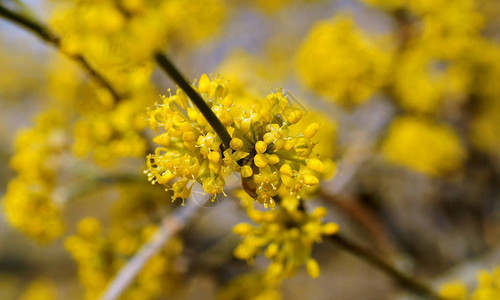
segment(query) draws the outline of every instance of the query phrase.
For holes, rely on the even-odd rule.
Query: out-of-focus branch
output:
[[[144,244],[135,256],[118,272],[116,276],[108,286],[106,290],[100,299],[103,300],[111,300],[118,299],[135,278],[142,269],[149,259],[159,252],[164,244],[168,242],[174,235],[182,229],[185,225],[195,214],[201,206],[196,203],[193,199],[188,199],[186,206],[178,209],[173,213],[164,218],[160,224],[157,231],[146,244]]]
[[[438,295],[430,286],[403,272],[398,270],[383,259],[372,253],[372,251],[363,247],[339,234],[327,237],[335,244],[348,252],[354,255],[377,268],[377,269],[382,271],[405,287],[429,299],[442,300],[443,298]]]
[[[378,245],[389,253],[393,251],[392,247],[386,246],[388,239],[387,235],[381,233],[382,225],[375,216],[363,204],[358,202],[352,197],[341,195],[343,191],[348,184],[354,177],[363,164],[374,155],[374,149],[378,139],[381,134],[394,115],[394,111],[392,106],[385,102],[374,101],[356,111],[351,117],[358,128],[345,139],[348,139],[346,149],[342,159],[339,164],[339,170],[337,175],[329,182],[325,182],[319,192],[319,197],[329,204],[331,204],[340,209],[355,220],[369,232],[375,238]]]
[[[44,25],[22,14],[9,9],[0,2],[0,17],[5,19],[31,32],[47,43],[52,45],[58,49],[62,53],[66,56],[75,61],[86,70],[91,77],[109,91],[116,102],[118,102],[122,99],[118,93],[107,80],[107,79],[94,68],[88,62],[82,55],[76,54],[68,54],[62,50],[61,45],[60,38]]]
[[[392,255],[396,252],[394,245],[392,244],[383,224],[377,216],[357,199],[349,195],[345,195],[339,196],[326,194],[319,190],[319,197],[333,204],[337,208],[351,217],[366,230],[369,236],[374,242],[377,247],[383,254]]]
[[[56,203],[63,204],[69,201],[86,195],[90,193],[98,191],[100,189],[115,185],[116,184],[126,184],[143,183],[145,182],[143,176],[139,176],[135,174],[107,174],[103,175],[98,175],[88,179],[84,179],[83,182],[79,182],[72,184],[64,185],[56,188],[52,194],[52,198]]]
[[[352,120],[360,127],[349,138],[349,142],[347,148],[339,165],[338,174],[329,182],[323,183],[324,191],[331,195],[339,194],[356,174],[358,170],[373,154],[373,149],[381,132],[391,120],[394,114],[394,108],[386,102],[378,101],[373,101],[366,105],[352,116]]]
[[[351,142],[341,162],[338,175],[329,183],[325,183],[321,191],[321,198],[330,201],[341,193],[347,185],[354,177],[360,168],[373,154],[377,140],[385,126],[389,123],[394,114],[393,108],[383,103],[372,103],[372,107],[365,107],[365,110],[358,112],[363,116],[353,116],[354,121],[363,120],[364,124],[360,125],[361,129],[350,138]],[[371,251],[345,237],[341,234],[337,234],[329,237],[328,238],[332,243],[363,260],[389,276],[404,287],[412,291],[431,299],[442,299],[430,286],[407,274],[399,270]],[[356,218],[356,213],[352,215]]]

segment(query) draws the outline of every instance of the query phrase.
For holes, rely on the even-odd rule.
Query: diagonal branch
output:
[[[198,109],[203,115],[222,141],[227,150],[230,148],[231,137],[225,127],[212,110],[203,99],[186,80],[184,76],[180,72],[167,57],[167,56],[161,53],[156,53],[155,58],[157,63],[168,75],[188,96]]]
[[[372,251],[361,246],[340,234],[336,234],[328,237],[330,241],[343,249],[375,267],[386,274],[406,288],[429,299],[438,300],[443,300],[430,286],[399,270],[380,257],[372,253]]]
[[[0,17],[1,17],[29,31],[47,43],[52,45],[62,53],[82,66],[89,74],[95,80],[110,92],[115,101],[118,102],[122,99],[116,90],[112,86],[108,80],[94,68],[90,64],[82,55],[76,54],[72,55],[64,52],[61,47],[60,38],[47,27],[39,22],[12,10],[0,3]]]
[[[150,258],[159,252],[164,244],[168,242],[172,237],[184,227],[187,222],[191,219],[201,206],[191,199],[189,200],[185,206],[178,209],[173,213],[163,219],[157,231],[146,244],[144,244],[134,257],[119,271],[114,279],[108,286],[106,290],[100,299],[103,300],[111,300],[118,299],[120,296],[132,282]]]

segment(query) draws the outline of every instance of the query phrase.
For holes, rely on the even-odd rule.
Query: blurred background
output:
[[[164,189],[150,184],[143,172],[154,132],[146,127],[146,111],[175,85],[155,67],[152,55],[158,48],[167,53],[189,80],[196,81],[203,73],[223,76],[236,99],[264,97],[282,86],[294,104],[303,108],[307,120],[321,123],[317,149],[323,159],[336,162],[335,176],[326,179],[308,201],[311,207],[323,206],[328,209],[327,221],[337,222],[345,234],[396,264],[398,268],[426,279],[435,286],[457,279],[473,286],[478,269],[490,270],[500,263],[500,2],[493,0],[356,0],[256,0],[155,1],[151,0],[12,1],[0,0],[0,4],[49,26],[60,38],[59,50],[16,25],[0,17],[0,189],[2,209],[0,216],[0,299],[95,299],[119,268],[138,250],[158,222],[178,205]],[[252,266],[233,257],[233,251],[241,239],[230,231],[235,224],[249,219],[236,198],[230,195],[202,207],[195,218],[162,251],[160,267],[140,277],[126,296],[131,299],[256,299],[262,291],[261,299],[414,299],[379,271],[326,241],[316,245],[312,254],[321,266],[321,277],[312,280],[303,269],[275,290],[267,291],[261,275],[268,262],[261,256]],[[123,99],[119,102],[69,57],[81,54],[105,76]]]

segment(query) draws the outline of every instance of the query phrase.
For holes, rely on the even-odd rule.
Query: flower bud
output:
[[[324,166],[322,162],[318,159],[312,158],[314,159],[311,159],[307,160],[306,164],[308,168],[312,170],[317,172],[322,173],[324,172]]]
[[[319,124],[317,123],[311,123],[305,128],[303,133],[305,138],[312,138],[317,132],[319,128]]]
[[[200,93],[209,93],[210,89],[210,81],[209,77],[205,74],[203,74],[200,79],[199,83],[198,84],[198,89]]]
[[[320,273],[320,270],[319,265],[316,260],[315,260],[311,258],[306,262],[306,268],[308,273],[312,278],[316,278],[319,277]]]
[[[322,230],[323,234],[327,235],[331,235],[336,234],[339,230],[339,225],[335,223],[332,222],[324,224]]]
[[[247,178],[253,175],[253,172],[251,167],[247,165],[246,165],[242,167],[241,171],[241,175],[243,178]]]
[[[255,148],[257,152],[257,153],[261,154],[265,152],[266,152],[267,148],[267,144],[263,141],[258,141],[255,146]]]
[[[312,186],[317,185],[319,182],[318,178],[316,176],[309,174],[305,174],[303,177],[305,185],[306,184]]]
[[[293,172],[292,169],[289,164],[284,164],[280,169],[281,174],[291,176],[293,176]]]
[[[268,161],[264,154],[257,154],[254,158],[254,162],[256,166],[260,168],[264,168],[268,165]]]
[[[253,229],[252,225],[251,225],[247,223],[240,223],[236,225],[235,225],[232,230],[233,230],[233,233],[240,235],[246,235],[251,232],[252,228]]]
[[[243,146],[243,141],[241,139],[237,138],[233,138],[230,142],[230,147],[234,150],[240,150]]]

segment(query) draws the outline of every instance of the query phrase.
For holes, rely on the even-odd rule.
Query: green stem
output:
[[[406,288],[429,299],[439,300],[443,300],[430,286],[407,274],[397,269],[383,259],[377,256],[367,249],[359,245],[340,234],[336,234],[328,237],[330,241],[352,254],[372,265],[386,274]]]
[[[225,127],[212,110],[203,99],[199,93],[197,93],[180,72],[167,57],[167,56],[161,53],[156,53],[155,58],[157,63],[182,90],[183,90],[206,119],[220,138],[226,149],[230,149],[230,144],[231,138]]]
[[[111,85],[98,71],[94,69],[84,57],[78,54],[74,55],[70,55],[61,50],[61,46],[60,39],[44,25],[21,14],[11,10],[0,3],[0,17],[10,21],[15,24],[20,26],[34,34],[44,41],[56,47],[59,51],[80,64],[92,77],[109,91],[116,102],[118,102],[122,99],[117,92]]]

